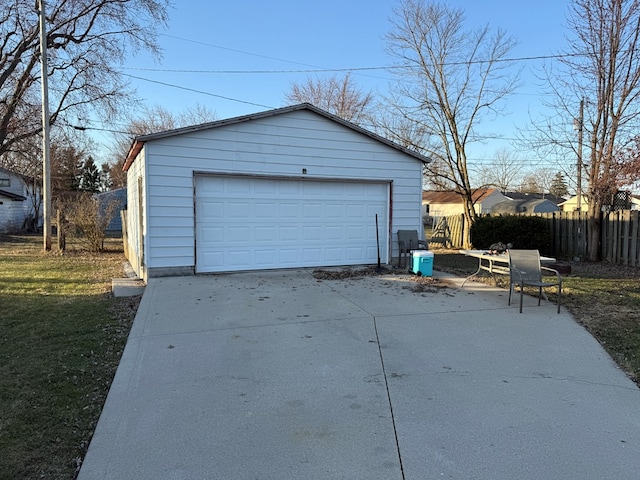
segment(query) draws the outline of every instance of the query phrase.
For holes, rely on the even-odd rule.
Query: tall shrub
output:
[[[536,249],[545,254],[552,255],[552,246],[551,223],[546,219],[535,216],[503,215],[499,216],[486,216],[478,218],[471,228],[471,240],[475,249],[487,249],[494,243],[501,242],[505,244],[512,243],[514,249]]]

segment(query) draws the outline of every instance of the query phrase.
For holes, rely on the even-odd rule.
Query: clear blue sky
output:
[[[334,74],[313,73],[308,70],[339,69],[389,66],[393,61],[385,52],[385,35],[391,27],[390,20],[396,0],[294,0],[205,2],[201,0],[178,0],[170,11],[169,27],[158,37],[164,55],[160,63],[156,62],[145,54],[129,59],[123,73],[150,80],[131,79],[139,95],[150,106],[157,104],[177,113],[194,104],[202,104],[215,111],[218,120],[284,106],[284,96],[293,82],[301,82],[310,76]],[[564,29],[568,0],[539,0],[535,3],[516,0],[447,0],[447,4],[464,9],[470,29],[487,24],[494,28],[503,28],[520,42],[509,57],[515,58],[551,55],[557,53],[565,46]],[[539,112],[542,87],[535,76],[543,61],[520,61],[517,68],[522,68],[522,85],[508,101],[505,115],[500,122],[486,127],[507,137],[514,137],[516,128],[527,123],[528,111]],[[384,69],[353,73],[353,79],[362,90],[386,91],[390,76]],[[504,142],[495,141],[473,148],[476,159],[489,158]],[[268,71],[274,73],[221,73],[230,71]]]

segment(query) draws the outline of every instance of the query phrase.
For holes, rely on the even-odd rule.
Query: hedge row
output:
[[[500,242],[506,244],[511,243],[514,249],[537,249],[542,254],[550,255],[552,246],[551,223],[544,218],[533,216],[485,216],[478,218],[471,228],[471,242],[476,249],[488,249],[492,244]]]

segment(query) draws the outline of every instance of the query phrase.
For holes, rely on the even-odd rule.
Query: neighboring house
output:
[[[545,194],[533,193],[511,192],[507,192],[503,194],[509,199],[516,201],[546,200],[556,205],[558,205],[566,200],[566,199],[549,193]]]
[[[29,178],[19,174],[0,167],[0,232],[6,232],[20,230],[26,227],[25,223],[29,218],[35,224],[33,195],[34,189]],[[39,189],[35,189],[36,195],[39,195]]]
[[[577,198],[578,197],[574,196],[559,204],[562,211],[577,211]],[[640,196],[632,194],[629,195],[630,210],[640,210]],[[581,197],[581,211],[585,212],[588,211],[588,199],[583,194]]]
[[[558,211],[561,209],[556,204],[549,200],[545,199],[522,199],[518,200],[509,200],[498,203],[492,206],[491,213],[503,213],[507,214],[512,213],[548,213]]]
[[[561,210],[566,212],[571,211],[577,211],[578,209],[577,200],[577,196],[573,196],[558,205]],[[581,206],[580,210],[584,212],[588,211],[588,202],[586,197],[582,194],[580,205]]]
[[[439,217],[463,214],[464,210],[462,197],[458,194],[452,191],[423,191],[422,195],[423,213],[424,217]],[[489,213],[493,205],[508,199],[496,189],[480,188],[473,193],[474,207],[477,214]]]
[[[107,212],[111,204],[114,203],[110,213],[114,216],[107,227],[107,231],[122,232],[121,210],[126,210],[127,206],[127,191],[126,187],[125,187],[96,194],[96,197],[100,203],[101,212]]]
[[[266,269],[376,264],[379,250],[381,263],[390,263],[397,250],[396,231],[401,228],[422,231],[420,204],[423,165],[428,159],[346,121],[308,104],[304,104],[138,137],[134,141],[124,165],[127,176],[127,255],[136,273],[144,279],[156,276]]]

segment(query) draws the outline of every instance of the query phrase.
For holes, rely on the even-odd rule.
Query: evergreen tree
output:
[[[51,144],[51,184],[54,195],[59,195],[66,192],[75,191],[79,190],[79,185],[84,154],[84,152],[72,146],[65,146],[57,144]]]
[[[101,183],[101,173],[90,155],[82,164],[80,176],[80,186],[79,190],[87,192],[96,193],[100,191]]]
[[[549,191],[550,194],[560,197],[567,197],[569,192],[566,180],[564,176],[561,172],[557,172],[552,181]]]
[[[113,186],[113,182],[111,178],[111,165],[105,162],[101,165],[100,180],[100,191],[109,191]]]

